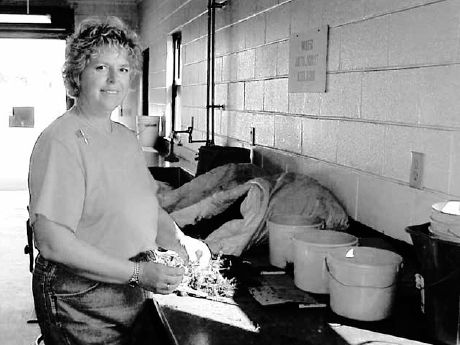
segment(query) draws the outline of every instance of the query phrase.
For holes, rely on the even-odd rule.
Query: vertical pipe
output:
[[[212,6],[212,18],[211,22],[212,29],[211,27],[212,33],[212,38],[211,43],[212,41],[211,58],[211,72],[212,70],[211,77],[211,136],[212,134],[211,144],[214,145],[214,129],[215,122],[214,124],[215,116],[214,112],[215,98],[215,6]],[[215,2],[215,0],[211,1]]]
[[[212,42],[211,38],[212,24],[212,16],[213,0],[208,0],[208,24],[207,57],[207,88],[206,111],[206,145],[210,144],[209,143],[209,137],[210,103],[210,94],[211,72],[210,68],[211,64],[211,46]]]

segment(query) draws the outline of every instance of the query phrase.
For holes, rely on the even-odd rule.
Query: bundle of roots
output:
[[[166,265],[172,267],[183,267],[185,270],[184,278],[177,290],[188,293],[196,293],[196,295],[202,296],[232,298],[236,289],[236,283],[234,278],[227,278],[221,273],[225,270],[224,265],[224,261],[221,254],[213,256],[208,266],[204,268],[199,267],[197,263],[185,262],[175,251],[160,249],[155,250],[151,250],[140,253],[131,259],[133,261],[153,262]]]

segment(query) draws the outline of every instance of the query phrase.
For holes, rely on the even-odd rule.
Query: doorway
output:
[[[65,56],[65,41],[58,39],[18,39],[2,38],[0,42],[0,87],[0,157],[2,169],[0,171],[0,190],[27,190],[27,180],[29,160],[33,146],[38,136],[52,121],[65,112],[66,108],[66,93],[62,78],[61,72]],[[13,107],[33,107],[34,127],[10,127],[11,118],[13,114]]]

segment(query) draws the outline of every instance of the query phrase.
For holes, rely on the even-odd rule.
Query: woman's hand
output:
[[[149,291],[160,294],[168,294],[173,292],[182,281],[185,270],[181,267],[172,267],[157,263],[151,262],[142,262],[140,268],[139,281],[139,285],[143,288]]]
[[[203,268],[208,266],[211,259],[211,253],[208,247],[204,242],[189,236],[185,236],[180,240],[181,245],[185,248],[189,261],[193,263],[198,263],[198,266]]]

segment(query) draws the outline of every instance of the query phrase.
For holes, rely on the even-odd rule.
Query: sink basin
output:
[[[175,189],[192,180],[194,176],[184,169],[180,167],[149,167],[149,171],[156,180],[168,183],[171,186]]]

